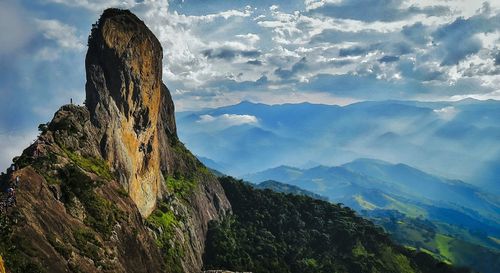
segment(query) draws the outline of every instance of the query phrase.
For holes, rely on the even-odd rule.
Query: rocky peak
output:
[[[120,183],[126,187],[131,197],[137,205],[142,215],[147,216],[154,209],[156,200],[160,193],[161,180],[159,138],[158,123],[160,123],[160,108],[172,116],[163,118],[173,122],[173,103],[162,81],[162,49],[158,40],[142,21],[128,10],[108,9],[102,15],[98,22],[93,26],[88,43],[89,47],[86,57],[87,82],[86,87],[86,105],[90,113],[91,122],[98,130],[101,156],[110,163],[113,170],[119,174]],[[175,136],[175,121],[166,126]]]
[[[92,29],[86,61],[86,106],[64,105],[56,112],[52,121],[39,127],[41,133],[36,141],[14,160],[19,170],[0,177],[0,188],[10,185],[17,176],[21,181],[16,191],[18,203],[5,217],[0,217],[0,253],[11,272],[40,272],[32,268],[45,268],[47,272],[176,272],[200,272],[209,222],[220,219],[232,209],[218,180],[184,146],[177,138],[173,102],[167,87],[162,83],[162,49],[159,42],[145,24],[128,10],[107,9]],[[15,253],[5,249],[17,249]]]

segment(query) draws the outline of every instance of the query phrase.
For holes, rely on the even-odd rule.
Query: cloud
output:
[[[246,34],[240,34],[235,36],[238,38],[240,38],[247,42],[249,42],[252,46],[256,44],[260,39],[260,36],[256,34],[252,33],[248,33]]]
[[[251,60],[247,61],[247,64],[255,65],[260,66],[262,65],[262,62],[259,60]]]
[[[384,56],[378,60],[379,62],[384,63],[388,63],[395,62],[399,61],[399,57],[397,56],[392,56],[386,55]]]
[[[450,106],[439,109],[432,110],[437,114],[438,114],[441,119],[446,120],[451,120],[458,114],[458,110],[454,107],[453,106]]]
[[[411,41],[413,41],[413,42],[421,45],[426,44],[430,41],[430,34],[428,28],[428,27],[423,25],[421,21],[411,25],[407,25],[403,27],[402,31],[401,31],[403,35]]]
[[[307,69],[307,61],[306,57],[303,57],[297,62],[292,66],[290,70],[279,68],[274,71],[274,73],[278,76],[283,79],[289,79],[299,72],[304,70]]]
[[[120,8],[131,8],[138,4],[135,0],[46,0],[46,1],[71,7],[78,7],[97,12],[100,12],[107,8],[113,7]]]
[[[227,114],[223,114],[218,116],[214,116],[207,114],[203,115],[202,114],[196,122],[200,124],[209,125],[212,129],[216,128],[220,130],[221,129],[234,126],[245,125],[243,124],[258,125],[258,120],[256,116],[250,115]]]
[[[210,59],[220,59],[231,60],[237,57],[255,58],[256,57],[260,56],[261,53],[257,50],[241,50],[228,48],[226,47],[227,48],[207,49],[202,51],[202,54],[206,57]]]
[[[313,14],[318,14],[336,18],[351,19],[370,22],[379,21],[383,21],[385,22],[406,19],[411,16],[421,14],[427,16],[437,16],[446,14],[450,12],[449,8],[445,6],[435,6],[419,7],[414,5],[407,7],[404,6],[402,0],[344,0],[342,1],[320,1],[314,2],[310,1],[306,2],[308,11]]]
[[[77,32],[76,28],[68,25],[64,24],[57,20],[49,20],[35,19],[36,24],[46,39],[53,40],[58,44],[60,48],[72,50],[83,51],[85,47],[83,43],[83,38],[77,36],[76,32]]]
[[[35,35],[32,22],[28,19],[30,16],[26,10],[12,1],[1,1],[0,4],[0,56],[19,52],[24,49],[28,45]]]
[[[440,64],[445,66],[456,65],[467,57],[480,51],[482,47],[482,41],[474,34],[492,32],[496,30],[500,30],[500,15],[491,16],[487,13],[481,13],[466,19],[464,18],[458,18],[450,24],[439,27],[432,35],[439,48],[445,54]]]
[[[429,63],[417,64],[412,60],[407,59],[398,63],[398,68],[400,72],[403,76],[407,78],[412,79],[423,82],[438,80],[444,80],[446,75],[442,68],[436,63]]]
[[[357,56],[364,55],[371,51],[375,49],[378,45],[372,45],[370,46],[356,46],[348,48],[343,48],[339,50],[339,56],[342,57],[353,56]]]
[[[36,137],[37,131],[25,131],[21,132],[17,131],[18,132],[2,133],[0,131],[0,149],[2,152],[0,156],[0,168],[2,171],[9,167],[12,162],[12,160],[15,156],[19,156],[22,151],[29,146]]]

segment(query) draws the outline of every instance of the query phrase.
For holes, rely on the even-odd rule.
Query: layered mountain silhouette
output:
[[[431,102],[391,101],[361,102],[345,106],[325,105],[305,103],[296,104],[268,105],[260,103],[244,102],[235,105],[193,112],[178,113],[178,122],[181,137],[192,151],[202,157],[208,158],[220,166],[224,166],[229,175],[242,175],[281,165],[298,166],[312,165],[309,162],[331,166],[341,165],[359,158],[374,158],[395,163],[404,163],[433,174],[455,179],[463,180],[499,193],[498,175],[500,127],[495,118],[500,115],[500,101],[480,101],[469,99],[456,102]],[[239,124],[234,122],[240,116]],[[245,157],[244,161],[236,160]]]
[[[318,166],[308,169],[303,169],[286,166],[281,166],[245,176],[244,179],[257,183],[270,180],[285,182],[278,187],[273,185],[264,187],[282,192],[301,194],[300,189],[327,197],[334,203],[340,202],[354,209],[366,217],[370,218],[388,230],[398,242],[431,251],[439,257],[454,263],[471,266],[482,272],[494,272],[489,265],[494,264],[500,265],[500,246],[497,239],[500,234],[499,210],[500,199],[497,195],[484,192],[479,188],[460,181],[441,178],[421,171],[404,164],[394,164],[374,159],[359,159],[337,167]],[[438,247],[438,242],[445,246],[441,241],[452,242],[449,250]],[[478,256],[473,253],[483,253]],[[294,186],[294,190],[287,190]]]
[[[128,10],[107,9],[92,29],[85,62],[87,77],[85,106],[63,105],[48,124],[41,124],[39,138],[18,157],[14,158],[13,168],[0,177],[0,186],[18,201],[2,205],[0,216],[0,272],[18,273],[101,272],[184,272],[197,273],[205,269],[265,272],[470,272],[440,262],[429,255],[394,244],[380,228],[358,216],[349,208],[304,196],[285,195],[256,189],[228,177],[217,178],[187,150],[177,136],[173,102],[167,87],[162,82],[162,49],[157,39],[142,21]]]

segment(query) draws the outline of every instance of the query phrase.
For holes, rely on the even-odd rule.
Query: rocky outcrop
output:
[[[173,107],[173,105],[162,105],[162,49],[160,43],[144,23],[131,13],[118,10],[106,10],[99,21],[92,30],[88,43],[89,47],[86,57],[87,82],[86,87],[86,104],[91,114],[91,122],[97,129],[102,156],[109,162],[113,170],[118,174],[119,181],[128,189],[130,196],[137,205],[142,215],[147,216],[152,212],[161,193],[160,188],[162,181],[160,169],[160,155],[157,126],[160,114],[160,107]]]
[[[0,186],[5,187],[18,175],[22,180],[18,192],[18,204],[0,226],[0,255],[5,254],[6,265],[20,272],[44,272],[105,272],[199,272],[202,267],[202,257],[208,222],[221,217],[230,210],[230,205],[218,181],[184,146],[177,137],[173,102],[168,89],[162,82],[162,49],[157,39],[141,20],[127,10],[107,9],[92,29],[86,60],[87,81],[85,106],[65,105],[59,109],[50,123],[40,127],[42,131],[36,142],[25,150],[15,161],[20,170],[0,178]],[[8,252],[9,244],[15,245],[16,252]]]

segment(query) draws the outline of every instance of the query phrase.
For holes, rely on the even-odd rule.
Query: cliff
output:
[[[143,22],[127,10],[107,9],[92,29],[86,59],[86,106],[66,105],[56,112],[51,122],[40,127],[41,133],[37,141],[14,160],[19,169],[0,178],[4,189],[18,176],[21,182],[17,190],[17,206],[9,209],[7,215],[2,215],[0,253],[4,258],[8,272],[199,272],[202,266],[202,256],[209,221],[220,218],[230,210],[230,205],[218,181],[180,142],[176,133],[173,101],[167,88],[162,81],[162,49],[160,43]]]

